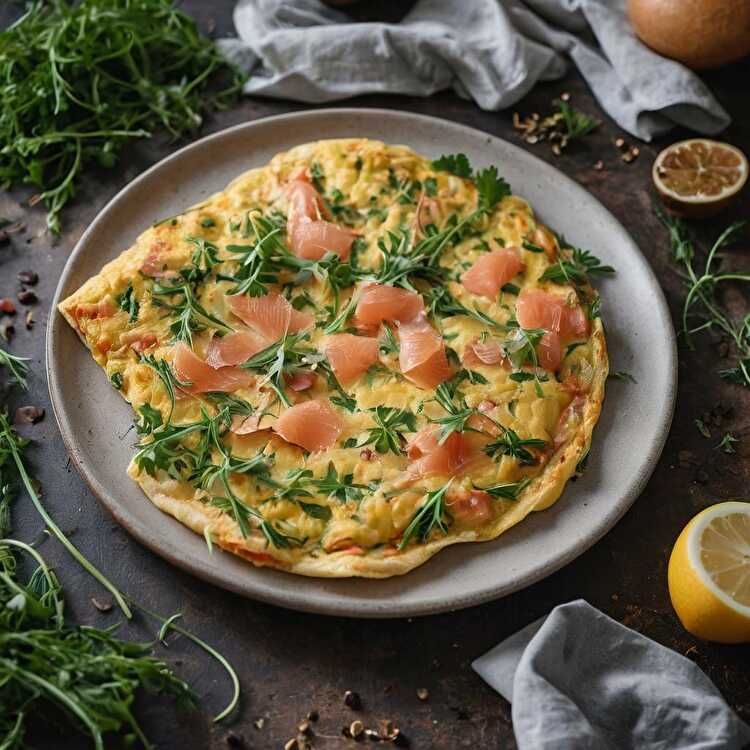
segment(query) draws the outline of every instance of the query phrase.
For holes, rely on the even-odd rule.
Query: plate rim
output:
[[[521,590],[553,574],[587,551],[610,531],[639,497],[655,470],[670,430],[675,410],[678,371],[676,335],[663,289],[652,267],[629,232],[598,198],[559,169],[507,140],[475,127],[429,115],[386,108],[352,107],[333,107],[289,112],[245,121],[202,137],[165,156],[121,188],[96,215],[74,246],[62,269],[51,303],[45,340],[45,368],[51,405],[66,450],[77,471],[99,503],[136,541],[167,562],[207,582],[247,598],[293,610],[319,614],[373,619],[420,616],[450,612],[483,604]],[[481,592],[454,596],[448,602],[436,601],[419,604],[401,604],[357,606],[342,600],[325,603],[281,593],[252,592],[229,577],[221,579],[194,562],[171,554],[163,549],[158,540],[135,530],[111,493],[89,471],[78,452],[76,435],[67,416],[62,386],[54,367],[57,338],[65,321],[57,310],[78,255],[82,253],[91,235],[107,220],[109,212],[154,173],[180,159],[188,152],[202,148],[214,141],[219,141],[239,131],[275,122],[332,116],[346,117],[359,116],[379,116],[405,118],[411,122],[449,126],[473,138],[480,136],[489,142],[500,141],[503,147],[545,171],[553,171],[566,188],[585,196],[595,204],[630,242],[643,261],[644,270],[656,292],[654,301],[668,338],[666,350],[667,380],[663,403],[663,417],[647,451],[639,477],[592,531],[551,562],[516,578],[512,583],[486,587]]]

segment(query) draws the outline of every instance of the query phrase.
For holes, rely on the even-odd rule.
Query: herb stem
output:
[[[0,413],[0,433],[5,441],[11,454],[24,486],[36,509],[51,532],[81,566],[106,589],[111,593],[126,618],[131,619],[132,613],[119,589],[91,563],[90,563],[60,529],[44,507],[31,481],[19,452],[16,440],[11,431],[11,427],[5,414]]]

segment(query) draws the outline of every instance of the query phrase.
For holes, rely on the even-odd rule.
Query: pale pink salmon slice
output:
[[[499,249],[482,255],[462,277],[462,284],[470,292],[493,300],[497,299],[502,287],[517,275],[524,268],[518,249],[511,247]]]
[[[427,425],[420,430],[407,446],[407,454],[412,461],[408,468],[408,476],[412,479],[438,475],[443,476],[451,476],[462,471],[476,456],[476,448],[466,438],[465,434],[451,433],[444,442],[440,444],[440,428],[436,425]]]
[[[443,339],[429,324],[423,315],[409,322],[401,324],[398,329],[400,345],[399,362],[402,373],[419,387],[426,388],[434,388],[447,379],[451,377],[453,373],[447,358]]]
[[[310,452],[322,451],[333,446],[343,428],[341,420],[328,399],[306,401],[289,408],[281,414],[273,428],[277,434],[287,442],[301,447]]]
[[[179,342],[174,346],[173,365],[178,380],[187,384],[182,389],[190,393],[199,393],[211,391],[229,392],[248,387],[254,384],[256,378],[250,373],[237,367],[223,367],[219,369],[214,369],[198,356],[183,342]]]
[[[326,339],[324,346],[324,351],[338,380],[342,385],[346,385],[356,380],[373,364],[379,360],[379,344],[377,339],[345,333],[333,335]]]
[[[454,493],[449,493],[446,502],[447,510],[456,522],[465,526],[477,526],[486,523],[495,517],[495,509],[492,497],[489,493],[481,490],[473,489],[472,491],[464,490]]]
[[[424,312],[424,303],[420,294],[397,287],[378,284],[370,284],[362,289],[356,308],[355,317],[355,323],[365,326],[374,326],[386,321],[405,323],[412,320],[419,315]]]
[[[344,260],[348,259],[353,241],[358,236],[356,232],[323,219],[327,214],[322,199],[313,186],[305,179],[299,178],[292,181],[288,188],[290,205],[287,223],[287,235],[290,248],[297,256],[313,260],[321,259],[329,250]]]
[[[249,329],[240,329],[221,337],[215,336],[209,343],[207,351],[206,362],[209,366],[217,369],[224,367],[242,364],[255,354],[267,347],[270,343],[263,337]]]
[[[540,328],[559,333],[563,340],[582,339],[588,337],[589,325],[584,312],[579,304],[569,304],[568,299],[561,295],[553,294],[537,289],[525,289],[519,294],[516,305],[516,316],[521,327],[529,329]]]
[[[258,297],[240,296],[230,296],[228,300],[231,311],[244,322],[265,338],[269,345],[278,340],[288,333],[296,333],[311,328],[314,324],[314,318],[312,314],[295,310],[284,296],[274,293]]]

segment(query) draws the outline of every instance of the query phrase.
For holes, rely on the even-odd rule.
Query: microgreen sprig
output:
[[[724,272],[716,268],[720,250],[735,239],[744,223],[740,222],[732,224],[723,231],[711,247],[702,270],[696,270],[696,253],[683,222],[657,209],[657,216],[669,232],[673,258],[680,266],[685,276],[685,281],[688,291],[682,310],[682,332],[688,347],[693,348],[692,335],[704,330],[716,330],[730,338],[736,350],[736,366],[718,371],[721,377],[740,385],[750,388],[750,312],[738,321],[733,320],[722,307],[717,297],[717,287],[726,282],[750,282],[750,272]],[[694,319],[699,320],[697,325],[691,324]]]

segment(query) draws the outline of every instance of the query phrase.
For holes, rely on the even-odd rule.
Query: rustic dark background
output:
[[[694,352],[681,347],[677,411],[662,458],[645,491],[612,532],[576,561],[547,579],[505,599],[457,613],[411,620],[365,621],[322,617],[286,611],[235,596],[188,576],[137,544],[111,520],[70,465],[50,409],[44,369],[44,337],[52,294],[67,256],[95,215],[129,180],[179,146],[160,137],[133,146],[116,169],[87,176],[76,199],[63,213],[64,234],[53,240],[45,233],[43,211],[26,207],[27,190],[0,194],[0,215],[25,222],[25,230],[0,249],[0,297],[17,295],[16,273],[29,267],[40,273],[34,330],[26,331],[21,308],[11,351],[33,359],[29,392],[12,402],[35,404],[48,410],[43,422],[23,430],[34,442],[27,455],[43,487],[45,504],[82,552],[127,592],[163,613],[182,612],[186,624],[225,654],[238,669],[243,687],[241,707],[232,720],[217,726],[210,719],[229,697],[223,670],[182,638],[159,650],[195,688],[201,700],[197,710],[186,714],[161,701],[142,700],[139,712],[148,733],[161,748],[227,748],[240,736],[248,749],[279,748],[296,733],[297,722],[311,709],[319,710],[314,747],[325,750],[354,746],[341,736],[341,728],[359,716],[369,726],[390,718],[417,748],[515,748],[509,705],[474,675],[469,662],[503,638],[562,602],[582,597],[611,616],[694,660],[711,678],[742,717],[750,722],[750,648],[707,644],[684,632],[671,609],[666,584],[666,567],[671,546],[687,520],[704,507],[720,500],[746,497],[750,467],[750,394],[717,378],[721,348],[705,337]],[[683,297],[681,283],[669,259],[667,235],[653,214],[652,161],[662,147],[692,133],[676,131],[652,144],[637,143],[641,154],[631,165],[623,162],[613,140],[621,136],[636,144],[602,113],[575,71],[562,81],[539,86],[515,107],[520,113],[549,112],[551,100],[567,90],[576,106],[604,121],[599,129],[555,158],[547,145],[525,146],[588,188],[628,228],[662,282],[675,320]],[[387,96],[358,97],[346,104],[413,111],[455,120],[519,144],[510,112],[486,112],[448,92],[428,99]],[[68,594],[69,614],[78,621],[104,627],[122,620],[117,610],[100,614],[90,599],[107,600],[101,589],[53,542],[45,542],[43,552],[58,571]],[[750,59],[704,76],[735,121],[722,137],[750,153]],[[238,106],[207,121],[203,134],[272,114],[303,109],[305,104],[246,98]],[[208,3],[186,0],[182,7],[196,16],[204,30],[220,36],[232,33],[231,0]],[[750,188],[740,201],[717,220],[693,225],[702,248],[729,220],[750,216]],[[22,499],[15,505],[14,524],[18,538],[33,539],[42,527],[29,502]],[[728,408],[731,412],[711,426],[712,439],[701,436],[693,420]],[[121,632],[135,638],[152,638],[154,626],[137,618]],[[741,438],[737,454],[727,455],[714,448],[726,430]],[[342,704],[344,690],[357,690],[365,706],[357,714]],[[391,11],[392,3],[361,3],[360,18]],[[39,747],[88,747],[69,737],[39,742]],[[731,251],[746,269],[750,261],[750,241]],[[18,8],[9,4],[0,8],[0,27],[12,19]],[[739,311],[747,302],[739,289],[729,293]],[[418,687],[430,691],[427,701],[417,699]],[[612,381],[611,388],[638,387]],[[600,172],[592,167],[599,159],[605,164]]]

